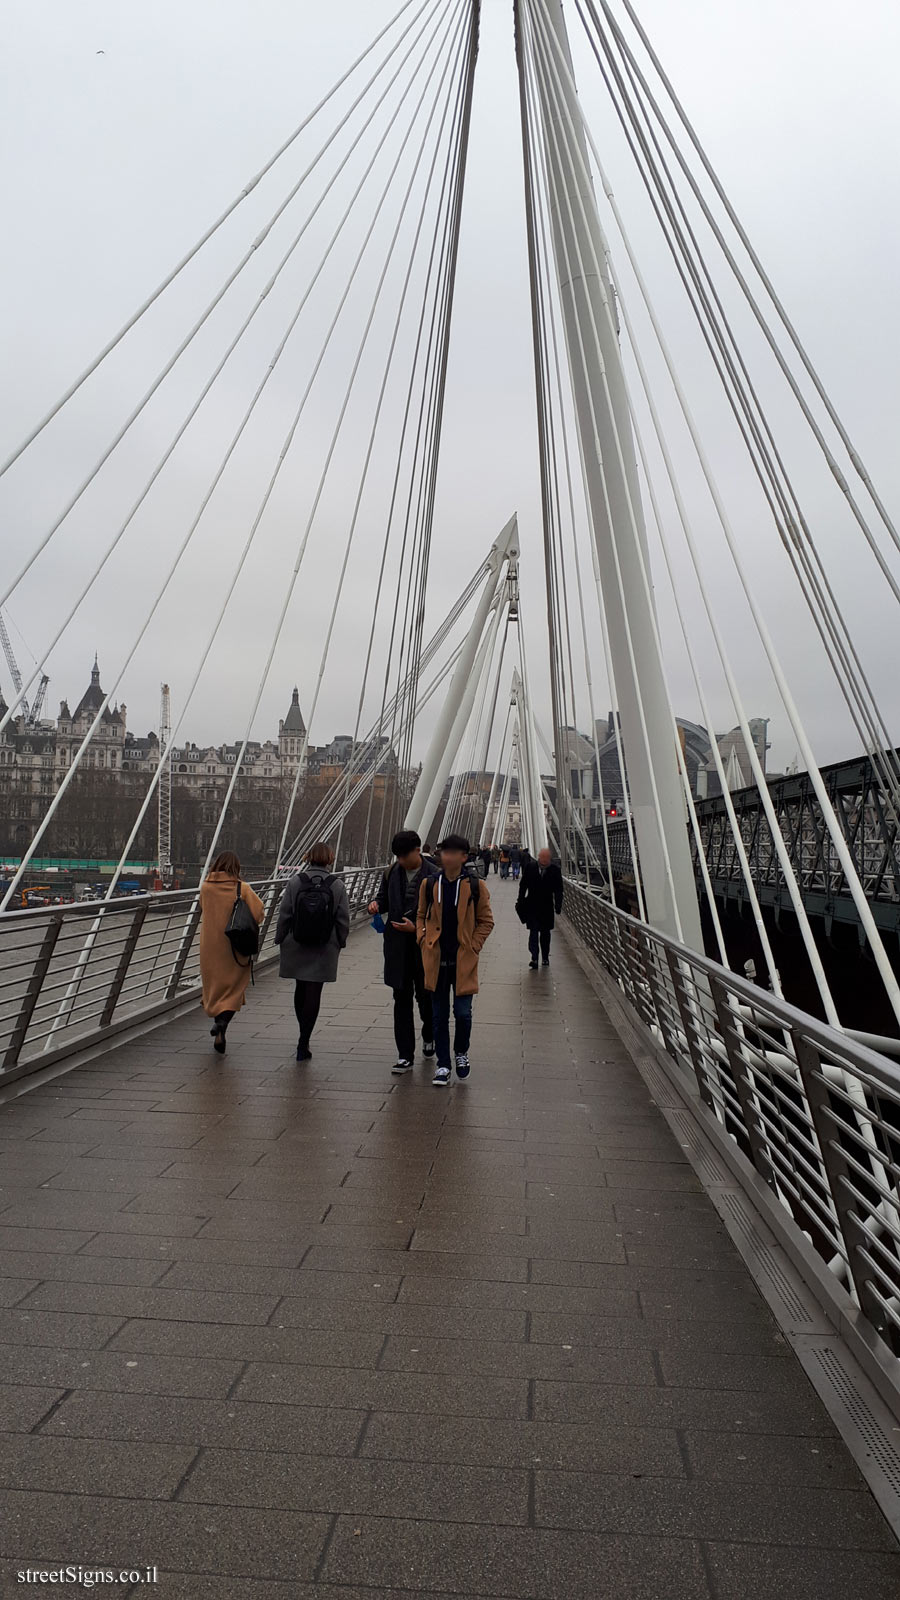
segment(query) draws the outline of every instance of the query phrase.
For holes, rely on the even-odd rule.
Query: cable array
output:
[[[634,293],[650,323],[657,355],[661,355],[718,519],[724,548],[730,558],[802,755],[889,1000],[900,1020],[900,991],[856,872],[841,825],[828,799],[808,736],[747,573],[744,558],[629,235],[590,129],[581,112],[573,121],[574,80],[544,0],[521,0],[517,15],[540,431],[543,451],[554,463],[542,472],[551,652],[557,674],[573,676],[559,604],[566,564],[554,527],[560,518],[552,428],[541,418],[553,373],[548,330],[558,316],[559,280],[608,279],[616,301],[601,290],[602,312],[617,339],[621,319],[627,357],[637,375],[644,411],[638,413],[626,372],[630,423],[702,715],[711,729],[710,701],[686,621],[680,574],[670,557],[668,524],[656,483],[660,460],[761,798],[825,1013],[836,1024],[837,1013],[756,750],[674,463],[629,304]],[[770,323],[742,273],[608,1],[575,0],[590,48],[684,293],[799,589],[855,728],[883,783],[886,803],[897,814],[898,766],[886,725],[804,511],[798,489],[726,310],[723,295],[687,204],[692,195],[758,320],[830,470],[834,472],[892,595],[900,592],[872,525],[845,481]],[[896,534],[876,492],[702,151],[704,168],[758,275],[892,541]],[[588,147],[630,269],[632,284],[625,289],[600,225],[601,254],[595,253],[584,200],[594,192]],[[717,745],[711,737],[711,756],[718,773],[772,987],[778,990],[779,978]],[[586,336],[604,373],[593,303],[588,296],[589,317],[566,343],[571,382],[583,381],[587,370]],[[727,957],[674,718],[672,723],[686,805],[723,963]],[[647,548],[629,502],[630,535],[637,552],[657,649],[662,657]],[[627,0],[625,8],[696,149],[700,146]],[[569,215],[554,241],[554,264],[540,242],[540,219]],[[560,392],[553,400],[562,433],[570,425],[571,405]],[[649,413],[657,455],[651,458],[643,438],[642,417]],[[589,254],[569,258],[567,239],[591,240]],[[571,193],[558,187],[555,174],[567,168],[573,173]],[[574,505],[570,513],[576,573],[578,543]],[[616,663],[607,664],[613,700]],[[615,444],[621,466],[623,439],[616,431]],[[628,528],[619,527],[613,542],[629,536]],[[602,627],[605,596],[598,590]]]
[[[209,515],[270,380],[286,359],[305,362],[300,396],[230,574],[172,728],[170,743],[176,740],[216,643],[224,635],[279,480],[309,434],[308,402],[314,401],[320,434],[326,406],[338,404],[319,468],[305,476],[316,486],[287,551],[291,566],[281,579],[271,574],[281,607],[267,634],[264,659],[250,681],[244,733],[206,859],[211,860],[241,774],[256,714],[302,578],[306,550],[323,522],[325,489],[348,470],[342,443],[345,418],[373,390],[365,453],[332,597],[318,671],[308,679],[313,716],[327,667],[358,526],[380,522],[384,531],[377,592],[393,586],[398,611],[406,579],[415,655],[399,664],[389,647],[376,740],[388,714],[399,715],[405,748],[411,747],[423,654],[422,634],[436,474],[478,27],[478,7],[469,0],[409,0],[317,106],[11,455],[5,466],[27,470],[28,446],[50,426],[62,426],[64,409],[249,194],[291,149],[318,136],[312,154],[131,413],[115,431],[77,490],[33,546],[9,592],[66,537],[69,516],[216,309],[227,301],[252,257],[264,248],[278,222],[303,211],[288,245],[165,447],[123,523],[117,526],[62,623],[41,652],[37,676],[114,554],[135,540],[138,514],[239,347],[289,266],[300,262],[300,243],[314,234],[323,241],[317,261],[302,263],[306,282],[291,294],[288,322],[149,603],[136,623],[135,634],[3,899],[7,905],[84,761],[95,734],[151,626],[175,590],[187,553]],[[376,450],[397,460],[387,508],[369,471]],[[159,766],[149,784],[107,894],[112,892],[161,779]],[[361,719],[376,641],[374,612],[358,707]],[[300,758],[281,837],[284,848],[304,763]],[[406,386],[405,410],[397,404],[398,382]],[[369,306],[360,328],[360,304]],[[12,704],[0,727],[16,712]]]

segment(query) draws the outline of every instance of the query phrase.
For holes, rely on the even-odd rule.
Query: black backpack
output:
[[[335,923],[335,910],[332,886],[336,880],[334,874],[315,879],[305,873],[298,876],[292,923],[292,935],[296,943],[307,946],[323,946],[329,942]]]
[[[236,898],[225,930],[225,934],[231,945],[233,955],[238,965],[245,965],[241,957],[247,958],[246,965],[250,965],[252,977],[252,961],[259,953],[259,927],[252,913],[242,897],[240,883]]]

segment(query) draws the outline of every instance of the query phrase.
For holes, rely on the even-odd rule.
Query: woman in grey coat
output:
[[[299,1030],[296,1060],[311,1059],[310,1038],[318,1016],[323,983],[336,981],[340,953],[346,944],[350,927],[350,909],[346,888],[341,879],[330,874],[335,854],[328,844],[322,842],[314,844],[306,857],[305,870],[290,879],[282,897],[274,942],[280,947],[280,976],[295,982],[294,1004]],[[298,917],[311,937],[301,942],[296,936]],[[325,898],[330,894],[331,907]]]

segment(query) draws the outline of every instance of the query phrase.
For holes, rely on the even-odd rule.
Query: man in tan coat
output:
[[[417,935],[422,954],[426,989],[432,992],[433,1020],[437,1062],[433,1084],[446,1087],[451,1082],[451,1060],[449,1022],[452,990],[455,1029],[454,1050],[457,1077],[465,1079],[470,1073],[469,1050],[472,1022],[472,996],[478,992],[478,965],[480,952],[494,925],[487,884],[464,869],[469,850],[468,840],[459,835],[450,835],[439,844],[441,875],[423,880],[420,890],[417,919]]]

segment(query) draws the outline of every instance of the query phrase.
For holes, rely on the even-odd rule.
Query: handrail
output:
[[[0,913],[0,966],[10,980],[0,991],[0,1080],[36,1070],[75,1050],[90,1046],[124,1024],[137,1024],[196,995],[199,986],[197,939],[199,920],[198,886],[181,889]],[[275,917],[288,874],[250,883],[266,906],[260,945],[260,962],[273,959]],[[348,868],[343,874],[354,920],[359,917],[374,894],[383,867]]]
[[[900,1355],[900,1067],[885,1056],[623,912],[574,879],[565,880],[564,911],[570,925],[623,992],[626,1001],[683,1074],[691,1074],[707,1111],[749,1160],[792,1220],[791,1226],[806,1237],[894,1355]]]

